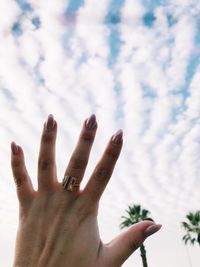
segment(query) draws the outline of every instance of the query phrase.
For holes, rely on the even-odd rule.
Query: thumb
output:
[[[149,221],[143,221],[141,222],[136,224],[130,227],[118,236],[108,244],[106,245],[108,249],[109,258],[111,261],[111,266],[121,266],[126,260],[137,248],[141,246],[145,239],[149,236],[155,233],[160,229],[162,225]]]

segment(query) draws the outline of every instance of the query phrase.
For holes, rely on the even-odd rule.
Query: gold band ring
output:
[[[78,178],[74,176],[65,175],[64,179],[63,177],[62,185],[65,190],[72,192],[74,189],[74,187],[79,187],[80,185],[81,184],[77,182]]]

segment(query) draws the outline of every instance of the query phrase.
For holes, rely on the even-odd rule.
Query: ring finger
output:
[[[94,140],[97,127],[96,117],[93,113],[89,118],[85,120],[83,127],[80,134],[78,142],[75,148],[74,152],[73,152],[68,165],[65,172],[65,176],[63,176],[67,179],[70,177],[76,177],[74,178],[78,180],[75,182],[79,185],[84,175],[85,171],[88,161],[93,142]],[[69,187],[69,190],[73,191],[73,187]],[[68,184],[67,187],[68,189]]]

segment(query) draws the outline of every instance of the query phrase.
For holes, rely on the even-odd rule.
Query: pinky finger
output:
[[[17,190],[18,199],[21,204],[25,204],[32,200],[35,192],[32,185],[31,180],[27,171],[25,164],[23,151],[21,147],[16,145],[13,141],[11,144],[11,164],[13,175]]]

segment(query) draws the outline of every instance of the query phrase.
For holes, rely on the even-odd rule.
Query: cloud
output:
[[[199,208],[200,197],[197,189],[199,184],[199,130],[200,108],[199,85],[200,73],[198,60],[199,50],[197,39],[198,31],[198,14],[200,6],[196,1],[170,1],[164,4],[151,5],[145,2],[126,0],[115,9],[109,1],[86,0],[73,6],[71,1],[49,2],[32,0],[27,2],[23,1],[1,1],[0,7],[4,12],[0,29],[0,56],[0,99],[1,113],[0,146],[1,150],[0,161],[1,182],[0,191],[1,201],[7,208],[1,206],[0,210],[2,214],[1,229],[6,229],[17,217],[16,195],[10,168],[10,143],[13,139],[25,149],[27,166],[37,189],[36,167],[41,128],[49,113],[53,113],[59,125],[57,145],[58,176],[60,181],[79,133],[83,120],[92,113],[96,113],[99,127],[91,157],[83,184],[87,181],[95,164],[99,159],[110,136],[121,127],[124,131],[124,146],[113,176],[103,197],[101,206],[99,219],[103,238],[108,240],[119,231],[120,218],[127,204],[140,203],[150,210],[156,219],[177,230],[179,221],[183,220],[187,210]],[[11,248],[15,229],[13,228],[8,237]],[[113,48],[114,41],[118,41],[117,52]],[[130,266],[138,260],[130,260],[126,266]],[[17,26],[20,34],[16,34],[12,29]],[[11,256],[8,251],[5,267]],[[162,246],[166,238],[162,237],[160,242]],[[152,259],[158,258],[156,252]],[[0,256],[5,259],[5,254]]]

